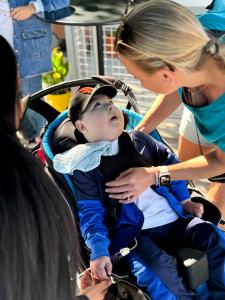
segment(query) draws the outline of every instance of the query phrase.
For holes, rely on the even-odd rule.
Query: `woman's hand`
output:
[[[155,175],[155,168],[146,168],[142,167],[138,168],[131,168],[123,172],[113,181],[105,183],[107,187],[105,192],[109,193],[109,197],[120,200],[119,202],[126,204],[133,202],[136,198],[150,186],[156,184]]]
[[[36,10],[34,5],[33,4],[29,4],[29,5],[17,7],[12,10],[11,15],[12,18],[19,21],[23,21],[29,18],[34,14],[36,13]]]
[[[85,295],[87,297],[91,300],[103,300],[107,292],[108,287],[111,285],[111,281],[109,280],[105,280],[98,283],[93,283],[90,273],[87,270],[83,275],[80,282],[80,287],[81,295]]]

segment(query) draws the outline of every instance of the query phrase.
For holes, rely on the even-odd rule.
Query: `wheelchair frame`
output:
[[[135,97],[131,89],[121,81],[106,77],[100,76],[101,77],[96,77],[78,80],[67,81],[48,88],[31,95],[27,99],[27,106],[39,113],[47,119],[48,123],[47,128],[51,131],[52,135],[57,127],[49,126],[56,118],[60,120],[60,116],[64,116],[44,101],[39,100],[48,94],[58,90],[78,86],[94,86],[100,83],[113,85],[124,92],[125,96],[128,96],[128,100],[127,109],[133,108],[135,112],[140,114]],[[52,166],[53,153],[50,148],[46,150],[47,140],[45,135],[42,142],[43,144],[44,155],[47,162],[46,171],[53,182],[58,188],[68,206],[73,217],[77,218],[74,197],[76,198],[76,192],[71,180],[67,174],[64,175],[64,182],[62,182],[62,176],[56,177],[56,172],[53,171]],[[120,295],[120,299],[135,299],[142,300],[146,299],[150,300],[149,296],[140,290],[138,286],[128,281],[126,277],[113,274],[113,276],[117,284],[117,294]],[[82,256],[80,271],[87,267],[87,257],[82,250],[83,258]],[[169,147],[173,151],[162,138],[156,130],[157,138]],[[135,293],[135,298],[129,298],[134,292],[135,289],[140,297],[138,299]],[[194,184],[190,182],[192,189],[195,190]],[[64,184],[69,184],[69,189],[65,188]],[[81,244],[83,243],[81,236]],[[71,195],[71,190],[72,192],[72,198]],[[118,287],[122,286],[121,289]]]

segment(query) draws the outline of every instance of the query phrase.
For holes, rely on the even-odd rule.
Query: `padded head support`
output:
[[[67,118],[58,126],[53,135],[52,144],[52,148],[54,153],[62,153],[70,149],[76,145],[77,143],[77,141],[74,133],[75,129],[74,125],[73,124],[70,120],[71,119]]]

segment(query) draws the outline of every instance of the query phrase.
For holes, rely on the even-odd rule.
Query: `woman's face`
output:
[[[175,92],[179,87],[178,83],[176,80],[176,71],[171,71],[168,67],[162,68],[156,71],[152,74],[148,74],[147,72],[142,70],[132,61],[128,59],[121,55],[119,55],[119,58],[121,62],[125,67],[130,74],[134,76],[134,78],[135,78],[140,81],[141,85],[145,88],[155,93],[162,94],[169,94]]]

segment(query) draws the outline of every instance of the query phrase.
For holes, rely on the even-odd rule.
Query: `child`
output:
[[[75,134],[79,144],[63,154],[56,155],[53,162],[56,170],[63,173],[72,173],[77,191],[79,209],[80,229],[87,245],[91,251],[90,269],[94,278],[103,279],[110,275],[112,270],[110,255],[117,253],[121,248],[128,247],[136,237],[138,245],[126,256],[121,260],[125,263],[136,278],[139,285],[144,287],[152,299],[195,299],[195,294],[187,291],[177,273],[176,267],[171,256],[184,246],[192,247],[206,252],[209,260],[210,279],[208,283],[213,299],[219,299],[218,295],[225,298],[224,273],[225,243],[223,236],[215,226],[190,215],[190,213],[201,217],[203,213],[203,208],[201,204],[192,203],[185,181],[174,181],[168,186],[152,186],[137,197],[134,203],[122,204],[110,198],[105,191],[105,182],[114,179],[127,168],[173,164],[178,162],[175,156],[166,146],[140,131],[123,132],[124,120],[122,112],[113,103],[112,99],[118,91],[112,86],[102,86],[94,89],[86,88],[81,89],[70,102],[69,116],[76,129]]]

